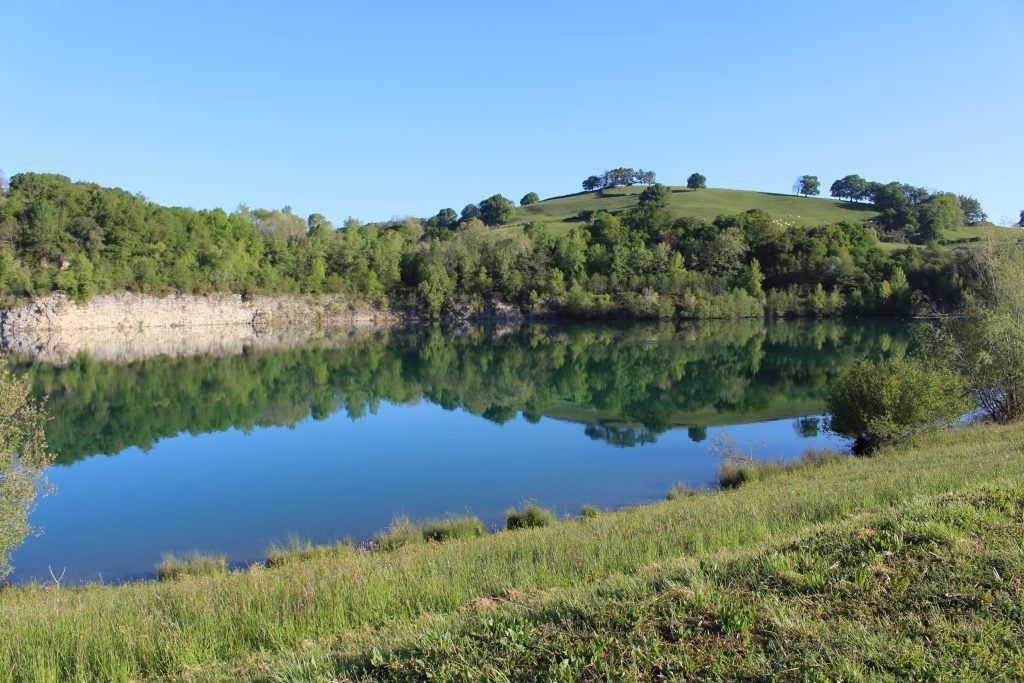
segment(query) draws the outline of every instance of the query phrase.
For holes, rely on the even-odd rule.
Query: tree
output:
[[[1022,210],[1019,216],[1018,227],[1020,227],[1024,228],[1024,210]]]
[[[817,176],[807,175],[803,175],[798,177],[794,185],[794,193],[805,196],[816,196],[820,194],[820,184]]]
[[[828,429],[839,435],[854,439],[854,449],[862,453],[872,451],[884,445],[911,440],[924,432],[951,425],[972,407],[966,398],[964,383],[959,374],[949,369],[932,367],[912,359],[894,357],[877,363],[863,360],[841,373],[827,397]]]
[[[583,181],[582,186],[585,191],[593,191],[598,189],[602,187],[602,178],[596,175],[591,175]]]
[[[656,183],[644,189],[640,194],[638,201],[640,208],[644,209],[651,208],[661,208],[667,205],[668,201],[669,189],[660,183]]]
[[[863,199],[868,189],[868,183],[863,178],[856,174],[852,174],[837,180],[830,186],[830,195],[834,197],[847,199],[853,201]]]
[[[478,219],[481,217],[481,211],[479,206],[475,204],[468,204],[462,209],[460,222],[465,223],[475,218]]]
[[[973,197],[963,195],[959,195],[960,212],[966,225],[973,226],[985,221],[988,215],[983,211],[979,200]]]
[[[957,227],[961,221],[960,205],[959,198],[955,195],[948,193],[938,193],[920,204],[916,208],[918,228],[914,236],[916,241],[926,244],[939,239],[946,231]]]
[[[696,172],[690,175],[687,180],[687,188],[691,190],[706,189],[706,177],[700,173]]]
[[[483,200],[480,204],[480,217],[486,225],[492,226],[504,224],[511,218],[514,213],[515,207],[514,203],[501,195],[497,194]]]
[[[1024,255],[1017,246],[988,243],[970,253],[969,267],[973,272],[960,315],[946,320],[938,336],[937,355],[949,359],[950,365],[967,378],[970,391],[976,402],[989,418],[997,422],[1007,422],[1024,417]]]
[[[523,196],[523,197],[520,201],[520,206],[527,206],[539,202],[539,195],[535,192],[530,192]]]
[[[49,490],[43,474],[55,457],[48,452],[44,432],[45,414],[40,406],[32,399],[31,388],[27,380],[15,377],[8,368],[6,358],[0,356],[0,583],[11,573],[10,557],[13,550],[20,545],[33,530],[28,518],[35,507],[38,497]]]
[[[429,222],[432,226],[450,229],[454,228],[458,221],[458,214],[451,208],[445,208],[440,210],[436,216],[432,218]]]

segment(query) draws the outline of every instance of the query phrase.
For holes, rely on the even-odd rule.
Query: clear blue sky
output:
[[[619,165],[655,170],[663,183],[680,184],[691,171],[703,171],[711,186],[787,192],[797,174],[817,174],[825,187],[847,172],[882,181],[897,180],[977,196],[995,222],[1024,210],[1024,4],[1020,0],[813,2],[425,2],[89,1],[0,0],[0,166],[8,176],[21,171],[48,171],[140,192],[160,203],[198,207],[291,206],[302,215],[317,211],[338,222],[349,214],[368,221],[398,215],[428,215],[500,192],[516,200],[530,190],[546,196],[576,192],[583,177]]]

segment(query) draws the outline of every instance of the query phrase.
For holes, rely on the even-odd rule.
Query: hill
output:
[[[870,221],[879,215],[871,204],[827,198],[803,197],[785,194],[718,188],[691,190],[681,186],[671,186],[668,208],[679,216],[689,216],[708,221],[723,215],[734,215],[753,209],[761,209],[783,224],[810,226],[848,222]],[[521,226],[533,221],[545,223],[555,235],[566,234],[573,226],[583,224],[580,213],[602,210],[614,213],[636,207],[644,186],[608,188],[603,191],[585,192],[551,198],[531,205],[518,207],[509,225]],[[944,234],[941,242],[948,249],[969,245],[989,236],[1002,240],[1018,240],[1024,237],[1024,230],[985,224],[961,226]],[[883,242],[882,247],[888,251],[905,248],[906,244]]]
[[[815,225],[835,223],[843,221],[866,221],[878,215],[870,204],[753,191],[713,188],[693,191],[683,187],[671,187],[669,209],[676,213],[709,221],[721,215],[735,215],[751,209],[762,209],[778,220],[799,225]],[[510,224],[524,224],[534,220],[549,223],[556,234],[566,232],[575,224],[580,223],[579,212],[601,210],[616,212],[637,206],[642,186],[609,188],[603,191],[587,192],[548,199],[538,203],[518,208]]]

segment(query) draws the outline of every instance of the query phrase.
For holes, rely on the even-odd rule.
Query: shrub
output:
[[[601,512],[599,508],[595,506],[591,505],[583,505],[581,509],[581,514],[582,518],[587,519],[592,519],[600,516]]]
[[[672,486],[668,491],[666,497],[669,502],[678,499],[695,495],[708,491],[704,486],[696,487],[684,482],[680,482]]]
[[[520,510],[512,509],[508,510],[505,515],[505,525],[507,530],[512,530],[528,528],[543,527],[550,525],[555,519],[553,513],[540,507],[536,504],[531,502]]]
[[[167,581],[190,577],[208,576],[227,573],[226,557],[222,556],[203,555],[196,550],[182,558],[169,554],[165,555],[157,568],[157,576],[159,581]]]
[[[930,367],[912,359],[892,358],[879,362],[861,361],[840,374],[827,398],[828,428],[834,433],[853,439],[855,452],[868,452],[883,445],[912,439],[922,432],[951,425],[972,407],[965,397],[965,384],[959,375],[949,370]]]
[[[520,206],[527,206],[536,203],[540,201],[539,196],[536,192],[530,192],[524,195],[520,201]]]

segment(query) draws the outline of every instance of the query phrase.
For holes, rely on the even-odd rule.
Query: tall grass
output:
[[[537,505],[536,503],[530,502],[521,509],[511,509],[505,512],[505,526],[507,530],[513,530],[531,528],[539,528],[549,526],[555,521],[555,517],[553,513]]]
[[[871,458],[836,458],[768,480],[752,480],[737,489],[604,514],[594,519],[557,522],[531,532],[452,539],[445,543],[414,542],[397,552],[347,553],[288,563],[275,568],[197,576],[189,580],[62,589],[39,585],[0,590],[0,680],[97,680],[168,679],[187,673],[197,680],[203,671],[222,671],[221,679],[264,675],[246,666],[265,657],[285,658],[325,639],[370,637],[377,629],[400,628],[428,615],[457,615],[475,600],[498,599],[507,593],[585,588],[613,574],[632,574],[657,563],[744,548],[793,535],[796,531],[853,514],[882,510],[913,499],[990,481],[1024,482],[1024,426],[971,428],[928,438],[911,450],[886,450]]]
[[[446,518],[414,523],[407,517],[396,518],[388,530],[377,535],[373,544],[374,548],[383,551],[395,550],[404,546],[428,542],[438,542],[479,537],[485,535],[486,531],[482,521],[474,516],[453,516]]]
[[[338,557],[361,552],[351,541],[345,541],[332,545],[315,545],[309,541],[292,536],[285,545],[273,544],[268,550],[265,565],[268,568],[280,567],[292,563],[334,557]]]
[[[747,482],[771,479],[809,469],[813,469],[837,460],[843,460],[852,457],[847,454],[829,449],[809,449],[798,458],[791,461],[768,461],[740,460],[726,461],[719,468],[718,475],[720,488],[725,489],[736,488]]]
[[[170,581],[180,579],[184,577],[200,577],[227,573],[227,565],[225,556],[204,555],[196,551],[195,551],[180,558],[172,554],[166,554],[156,568],[158,580],[163,581]]]

